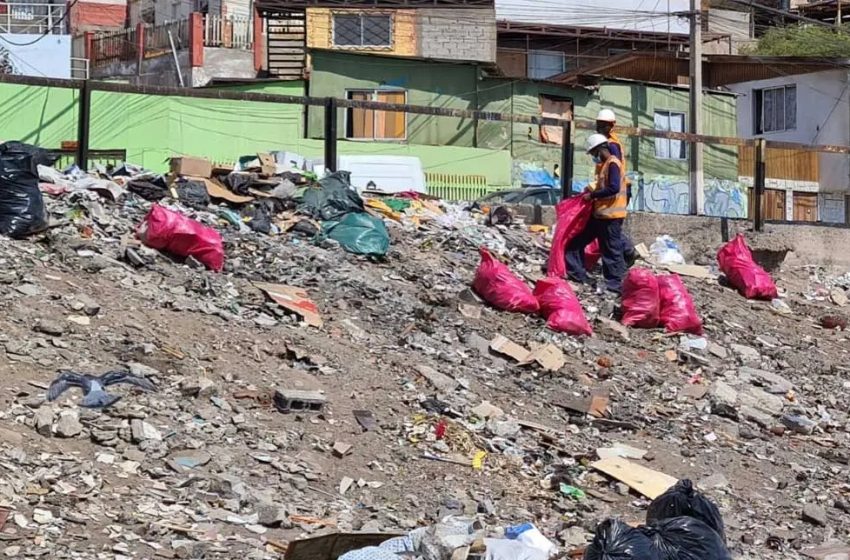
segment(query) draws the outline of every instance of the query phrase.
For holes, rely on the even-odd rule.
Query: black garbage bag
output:
[[[592,543],[586,548],[583,559],[588,560],[661,560],[653,547],[652,542],[640,529],[636,529],[616,519],[607,519],[598,525]]]
[[[135,194],[148,201],[158,201],[169,195],[168,188],[163,184],[159,184],[156,182],[141,180],[132,180],[127,185],[127,190]]]
[[[52,165],[56,160],[47,151],[32,145],[13,141],[0,144],[0,233],[13,238],[21,238],[45,229],[47,224],[43,199],[39,186],[38,165]]]
[[[199,210],[203,210],[207,209],[211,201],[204,181],[188,180],[177,186],[178,201],[192,208]]]
[[[695,489],[692,482],[686,478],[678,482],[664,493],[652,501],[647,510],[646,523],[651,524],[664,519],[686,516],[701,520],[719,534],[723,542],[726,543],[724,523],[717,506],[705,496]]]
[[[701,520],[692,517],[683,516],[660,520],[650,525],[644,526],[641,530],[651,542],[659,560],[731,560],[731,556],[719,534],[712,528]]]
[[[306,190],[303,196],[303,202],[298,209],[316,219],[325,221],[341,219],[344,215],[353,212],[365,212],[363,200],[350,184],[350,172],[344,171],[339,171],[330,174],[319,180],[317,185]]]
[[[258,176],[256,173],[232,172],[225,177],[224,182],[229,189],[236,194],[244,196],[248,196],[250,194],[248,189],[258,181]]]

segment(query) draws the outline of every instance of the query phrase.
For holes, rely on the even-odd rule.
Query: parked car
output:
[[[480,198],[476,202],[480,207],[491,206],[497,204],[522,204],[546,206],[551,206],[557,204],[561,199],[561,190],[547,187],[530,187],[528,188],[513,189],[491,193]]]

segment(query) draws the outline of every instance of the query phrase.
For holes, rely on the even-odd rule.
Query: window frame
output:
[[[330,47],[337,49],[358,49],[391,50],[394,46],[394,34],[395,29],[394,13],[385,11],[378,12],[362,11],[356,12],[332,11],[330,25]],[[377,17],[386,18],[388,23],[388,42],[384,45],[367,45],[363,44],[365,34],[364,23],[364,19],[370,17]],[[336,19],[338,16],[355,17],[359,18],[360,28],[360,44],[338,44],[337,40]]]
[[[655,138],[653,145],[655,158],[659,160],[668,161],[688,161],[688,144],[684,141],[665,138]],[[688,117],[687,112],[681,110],[663,109],[653,109],[653,126],[655,130],[664,130],[658,128],[655,124],[655,118],[658,113],[666,113],[669,122],[672,115],[682,115],[682,132],[687,133]],[[680,142],[680,153],[681,157],[660,157],[658,148],[659,142],[668,142],[668,155],[673,153],[671,142]],[[669,124],[667,131],[670,131]]]
[[[545,80],[568,71],[567,58],[567,53],[563,51],[540,49],[528,49],[526,56],[526,78],[533,80]],[[555,73],[545,77],[536,77],[532,76],[532,56],[538,53],[552,55],[559,55],[561,59],[561,70]]]
[[[352,111],[358,110],[354,108],[347,108],[344,113],[344,140],[364,142],[374,141],[387,142],[404,143],[408,141],[409,119],[409,113],[402,113],[404,117],[404,135],[400,138],[391,138],[377,137],[373,135],[371,138],[367,137],[354,137],[349,135]],[[408,90],[403,88],[389,87],[381,87],[377,88],[353,88],[345,90],[345,98],[351,100],[351,94],[360,93],[369,93],[371,98],[370,101],[379,101],[377,97],[379,93],[402,93],[404,96],[403,104],[408,104]],[[373,130],[377,130],[377,118],[379,113],[393,114],[391,112],[367,109],[360,109],[373,112]]]
[[[759,135],[780,133],[797,130],[797,83],[753,89],[753,101],[754,105],[753,116],[753,135]],[[765,126],[765,93],[781,91],[782,107],[782,127],[767,130]],[[789,90],[793,90],[793,98],[794,102],[793,107],[793,126],[788,127],[788,104]],[[776,112],[775,106],[772,111]]]

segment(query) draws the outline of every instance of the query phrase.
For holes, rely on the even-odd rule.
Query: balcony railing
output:
[[[143,28],[143,37],[139,37],[136,28],[113,33],[102,34],[93,38],[91,46],[91,68],[96,69],[105,67],[120,61],[135,61],[140,58],[138,50],[140,39],[144,47],[143,58],[150,58],[169,53],[173,42],[175,50],[180,51],[192,48],[190,32],[190,18],[155,26],[148,25]],[[251,19],[242,17],[205,15],[203,19],[203,47],[216,47],[249,50],[253,48],[253,23]],[[200,48],[200,37],[198,37],[196,47]]]
[[[206,15],[204,19],[204,47],[215,47],[241,49],[251,49],[253,39],[252,20],[248,18],[232,16],[226,16]]]
[[[64,19],[66,8],[65,4],[59,5],[40,3],[11,3],[0,0],[0,33],[33,34],[67,34],[67,23]]]
[[[146,56],[155,56],[162,52],[171,50],[171,40],[173,40],[174,48],[178,51],[189,48],[189,20],[185,19],[156,26],[146,27],[144,40]]]
[[[90,63],[92,68],[101,68],[117,62],[126,61],[132,61],[138,59],[137,36],[136,29],[127,29],[118,32],[101,35],[93,38],[91,48]]]

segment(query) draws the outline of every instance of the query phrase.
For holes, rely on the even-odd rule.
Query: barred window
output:
[[[370,14],[364,13],[352,14],[334,13],[333,18],[333,46],[348,47],[392,47],[392,20],[390,14]]]

